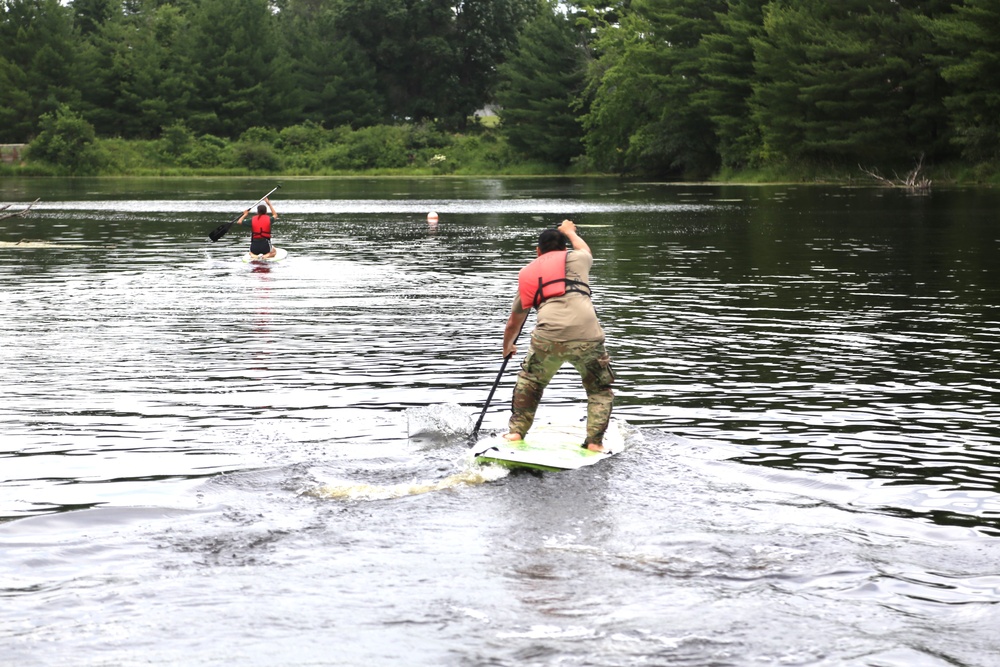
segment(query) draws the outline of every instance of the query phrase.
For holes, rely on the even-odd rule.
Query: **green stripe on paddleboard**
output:
[[[533,427],[524,440],[509,441],[500,436],[495,436],[482,440],[473,447],[473,457],[477,463],[499,465],[510,468],[524,468],[548,471],[570,470],[594,464],[620,451],[624,446],[619,424],[613,421],[605,436],[605,452],[595,452],[581,447],[586,434],[584,425],[579,423],[567,424],[550,424]]]

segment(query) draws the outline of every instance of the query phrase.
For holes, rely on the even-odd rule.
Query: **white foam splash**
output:
[[[305,491],[305,495],[326,499],[355,500],[367,501],[392,499],[444,490],[461,486],[472,486],[494,481],[507,475],[508,471],[490,466],[473,468],[456,473],[439,480],[410,482],[388,485],[377,485],[360,482],[343,481],[330,483]]]
[[[457,404],[438,404],[407,409],[405,413],[407,418],[408,436],[414,438],[440,439],[445,440],[458,436],[464,436],[469,435],[474,427],[474,417],[468,410]]]

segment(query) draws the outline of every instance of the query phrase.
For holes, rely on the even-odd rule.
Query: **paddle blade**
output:
[[[228,223],[224,223],[216,228],[209,234],[209,238],[214,242],[218,241],[221,238],[227,233],[233,224],[232,222]]]

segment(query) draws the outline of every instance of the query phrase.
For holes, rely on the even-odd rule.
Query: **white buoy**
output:
[[[435,222],[438,221],[438,215],[436,212],[432,211],[427,214],[427,220],[431,222]]]

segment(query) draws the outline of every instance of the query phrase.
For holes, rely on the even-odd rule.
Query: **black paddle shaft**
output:
[[[209,233],[209,237],[214,243],[225,235],[235,223],[239,220],[242,215],[242,213],[230,222],[221,224],[211,232]],[[281,187],[282,186],[278,185],[268,193],[259,199],[251,208],[259,204]]]
[[[491,401],[504,373],[507,364],[509,360],[513,355],[513,353],[506,356],[504,359],[497,377],[490,391],[478,420],[470,436],[470,440],[474,443],[477,438],[479,431]]]

